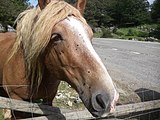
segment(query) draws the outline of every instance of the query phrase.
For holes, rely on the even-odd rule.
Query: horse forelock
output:
[[[67,3],[63,1],[52,1],[42,10],[41,11],[39,7],[28,10],[25,11],[20,14],[16,21],[17,21],[17,38],[13,47],[12,53],[11,53],[9,58],[11,58],[21,47],[24,53],[24,58],[26,66],[26,76],[31,82],[31,89],[36,83],[37,90],[41,82],[43,74],[43,67],[41,59],[41,56],[45,50],[50,40],[50,39],[52,32],[53,27],[59,22],[63,20],[69,16],[72,15],[76,17],[81,21],[84,23],[86,23],[85,19],[81,16],[80,12],[75,8]]]

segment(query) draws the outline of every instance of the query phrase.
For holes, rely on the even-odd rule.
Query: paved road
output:
[[[160,92],[160,43],[143,42],[135,41],[106,39],[101,39],[97,38],[93,40],[93,45],[95,49],[100,56],[102,60],[106,66],[112,78],[116,80],[121,81],[128,84],[131,88],[135,90],[140,88],[144,88],[157,91],[158,92]]]

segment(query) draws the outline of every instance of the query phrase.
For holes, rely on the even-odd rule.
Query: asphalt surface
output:
[[[93,39],[93,45],[97,53],[98,53],[112,78],[113,79],[124,83],[134,90],[138,89],[143,88],[156,91],[160,93],[160,43],[152,42],[129,41],[127,40],[106,39],[105,39],[104,39],[97,38]]]

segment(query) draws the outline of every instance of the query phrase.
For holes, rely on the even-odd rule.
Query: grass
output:
[[[101,38],[103,34],[102,32],[96,32],[98,33],[94,33],[94,37],[97,38]]]
[[[125,39],[133,40],[133,39],[141,41],[144,41],[145,39],[145,38],[149,37],[149,33],[157,27],[157,25],[155,24],[151,24],[153,25],[144,25],[133,27],[121,28],[113,29],[115,30],[110,30],[108,29],[111,33],[112,37],[112,38]],[[99,38],[103,36],[103,33],[97,32],[99,33],[94,33],[94,37],[99,37]],[[105,29],[107,30],[107,28]]]
[[[135,27],[130,27],[128,28],[121,28],[117,30],[115,34],[119,35],[119,38],[124,39],[134,39],[138,40],[143,41],[146,39],[144,38],[149,36],[149,31],[147,31],[141,30]]]
[[[2,113],[2,109],[0,109],[0,120],[4,120]]]

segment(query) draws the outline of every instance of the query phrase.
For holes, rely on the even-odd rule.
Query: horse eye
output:
[[[63,39],[61,35],[59,34],[53,34],[51,37],[51,41],[52,39],[54,43],[58,43],[62,41]]]

